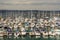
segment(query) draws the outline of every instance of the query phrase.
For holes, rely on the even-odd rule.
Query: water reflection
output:
[[[60,38],[56,37],[50,37],[46,38],[33,36],[34,37],[26,36],[25,37],[23,36],[15,38],[11,36],[12,37],[8,37],[4,36],[6,37],[0,37],[0,40],[60,40]]]

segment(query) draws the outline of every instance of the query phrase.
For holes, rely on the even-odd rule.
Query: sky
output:
[[[7,10],[60,10],[60,0],[0,0],[0,11],[1,9],[4,10],[6,9]]]

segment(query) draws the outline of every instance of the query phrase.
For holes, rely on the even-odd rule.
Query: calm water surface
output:
[[[16,37],[18,38],[10,37],[0,37],[0,40],[60,40],[60,36],[59,38],[57,37],[47,37],[49,38],[37,37],[38,38],[34,37],[26,36],[24,37]]]

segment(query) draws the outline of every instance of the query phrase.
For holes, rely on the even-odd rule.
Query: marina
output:
[[[25,40],[29,40],[27,39],[34,40],[46,40],[50,39],[53,40],[57,40],[57,36],[58,38],[58,40],[59,40],[60,34],[60,11],[46,11],[42,10],[44,11],[40,10],[0,10],[0,38],[1,36],[4,40],[6,37],[6,40],[10,38],[13,39],[14,39],[18,40],[16,39],[20,40],[18,39]]]

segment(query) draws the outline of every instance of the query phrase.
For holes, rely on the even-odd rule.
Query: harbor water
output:
[[[32,36],[32,37],[28,35],[24,36],[15,37],[12,35],[13,36],[8,36],[0,37],[0,40],[60,40],[60,39],[59,35],[55,37],[49,37],[45,38],[38,36]]]
[[[31,37],[27,36],[25,37],[20,37],[16,38],[12,37],[8,37],[0,38],[0,40],[60,40],[58,37],[58,39],[56,38],[49,38],[51,37],[46,38],[40,37],[41,38]]]

